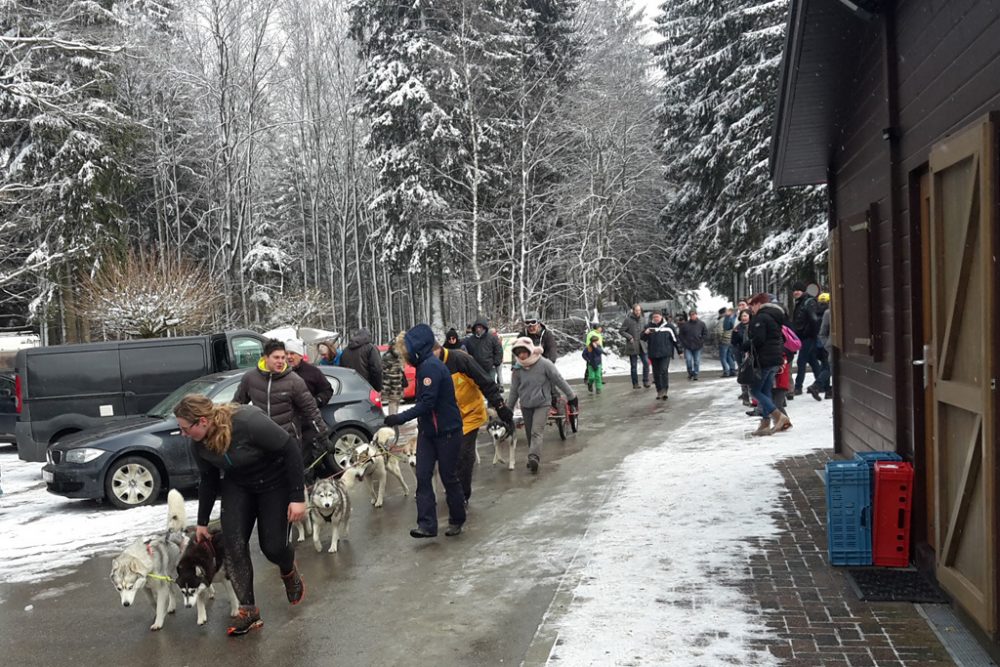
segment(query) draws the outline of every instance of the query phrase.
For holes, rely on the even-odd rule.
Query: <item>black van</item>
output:
[[[31,348],[18,351],[15,363],[16,391],[19,413],[15,429],[19,458],[26,461],[44,461],[47,448],[62,437],[102,423],[108,420],[143,414],[171,392],[189,380],[211,373],[255,366],[262,353],[265,338],[250,330],[200,336],[133,340]]]

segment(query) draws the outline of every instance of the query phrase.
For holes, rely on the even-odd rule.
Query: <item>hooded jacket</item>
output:
[[[404,359],[416,367],[416,402],[414,406],[398,415],[402,423],[417,419],[420,436],[433,437],[453,433],[462,429],[463,422],[456,398],[454,385],[450,372],[444,363],[433,354],[434,334],[427,324],[418,324],[409,330],[404,336],[405,355]]]
[[[553,400],[552,386],[557,387],[569,400],[576,397],[575,393],[559,372],[554,363],[542,355],[542,349],[535,346],[528,361],[529,365],[524,365],[515,357],[511,383],[507,404],[512,409],[519,400],[523,409],[539,408],[551,404]],[[512,350],[526,346],[526,341],[520,339],[514,343]]]
[[[752,317],[749,326],[748,340],[744,345],[754,356],[756,366],[763,369],[781,366],[784,362],[784,347],[785,343],[782,327],[786,318],[785,311],[780,305],[773,303],[762,304],[756,315]]]
[[[467,337],[464,342],[465,349],[485,372],[489,373],[494,368],[503,364],[503,347],[498,337],[489,331],[488,320],[484,317],[476,319],[473,325],[473,334]],[[477,327],[483,327],[484,333],[480,336],[476,336],[475,331]]]
[[[487,423],[488,417],[485,406],[484,397],[495,410],[505,403],[498,386],[469,354],[461,350],[441,348],[438,353],[438,357],[445,365],[450,373],[454,386],[455,395],[462,418],[464,435],[470,433]]]
[[[244,374],[232,401],[241,404],[252,404],[260,409],[290,435],[296,438],[301,438],[300,422],[308,422],[320,434],[326,433],[327,426],[319,411],[316,400],[310,392],[304,380],[287,363],[280,372],[273,373],[266,367],[266,360],[262,356],[256,369],[249,370]]]
[[[381,392],[383,388],[382,366],[380,354],[371,341],[371,332],[366,328],[361,328],[352,336],[348,345],[342,352],[339,365],[345,367],[353,369],[367,381],[376,391]]]
[[[229,449],[223,454],[216,454],[197,442],[192,441],[192,451],[201,476],[198,491],[199,502],[198,525],[208,525],[210,514],[221,487],[220,471],[224,471],[228,483],[234,483],[255,492],[269,491],[284,485],[289,489],[288,502],[304,502],[304,468],[300,448],[288,433],[256,407],[244,406],[235,411],[232,418],[232,434]]]

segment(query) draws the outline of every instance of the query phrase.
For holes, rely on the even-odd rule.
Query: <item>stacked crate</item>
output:
[[[868,565],[872,564],[871,499],[869,466],[865,461],[851,460],[847,461],[831,461],[826,464],[826,483],[828,547],[830,565]]]

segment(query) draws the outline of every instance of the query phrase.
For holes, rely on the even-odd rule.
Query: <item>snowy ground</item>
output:
[[[748,576],[747,560],[754,550],[748,540],[777,534],[773,513],[779,512],[784,480],[772,463],[785,457],[832,446],[831,402],[816,402],[806,396],[789,404],[793,430],[762,439],[748,436],[757,422],[743,416],[733,388],[721,394],[717,383],[706,383],[695,388],[688,384],[678,389],[686,396],[693,391],[704,394],[705,408],[684,426],[664,436],[662,445],[628,456],[617,473],[621,483],[613,488],[578,551],[539,633],[558,635],[549,662],[564,665],[656,665],[684,667],[725,664],[776,665],[771,654],[749,650],[748,640],[767,634],[767,629],[733,582]]]
[[[582,350],[561,356],[557,361],[556,365],[563,377],[569,380],[583,379],[586,368],[586,363],[582,356]],[[613,352],[606,351],[602,359],[602,365],[605,377],[612,376],[628,375],[631,371],[628,357],[622,357]]]

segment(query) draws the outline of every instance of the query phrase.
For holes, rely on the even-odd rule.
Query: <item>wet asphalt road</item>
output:
[[[34,584],[0,585],[0,663],[8,665],[204,665],[216,661],[243,666],[303,664],[330,665],[483,665],[544,664],[554,640],[542,627],[546,614],[557,614],[575,585],[564,576],[574,557],[584,553],[588,523],[617,484],[615,468],[628,452],[655,445],[705,405],[707,384],[729,392],[734,385],[710,380],[691,385],[681,374],[671,374],[672,396],[666,403],[654,401],[654,389],[633,391],[625,378],[612,378],[601,397],[589,396],[581,386],[581,431],[561,444],[554,425],[547,428],[541,471],[534,477],[525,468],[527,450],[521,439],[515,471],[492,465],[492,447],[484,433],[480,439],[481,465],[476,469],[467,530],[457,538],[443,537],[447,511],[440,497],[441,538],[415,541],[407,533],[415,525],[414,482],[407,498],[391,477],[384,508],[371,509],[365,488],[354,488],[350,535],[337,554],[316,554],[309,539],[299,547],[298,561],[307,585],[306,601],[296,607],[287,606],[277,572],[255,549],[256,592],[265,628],[241,639],[224,637],[228,602],[220,598],[210,607],[208,624],[198,628],[193,609],[179,608],[160,631],[151,633],[152,609],[143,598],[130,608],[122,608],[108,577],[113,554],[97,558],[57,579]]]

